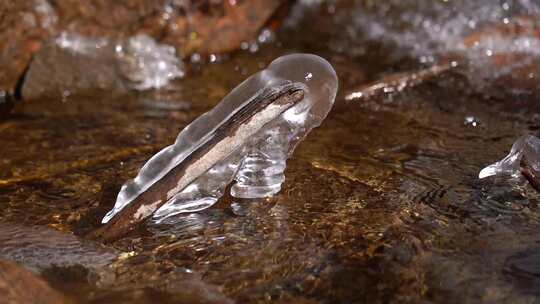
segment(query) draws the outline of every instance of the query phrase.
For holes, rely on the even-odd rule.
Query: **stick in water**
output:
[[[91,234],[89,238],[102,239],[109,242],[122,237],[142,223],[176,194],[180,192],[217,163],[228,156],[243,145],[260,130],[287,110],[303,100],[305,92],[305,85],[301,83],[288,83],[263,89],[249,102],[235,112],[215,129],[205,141],[198,146],[181,162],[126,206],[105,225]]]

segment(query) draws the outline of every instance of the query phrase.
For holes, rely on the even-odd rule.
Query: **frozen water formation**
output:
[[[159,44],[148,35],[140,34],[130,38],[123,44],[117,44],[114,49],[119,60],[119,67],[121,74],[129,80],[137,90],[143,90],[164,87],[174,78],[180,78],[184,76],[183,65],[181,60],[176,55],[175,47],[164,44]]]
[[[498,53],[520,52],[538,54],[538,47],[540,41],[533,35],[510,40],[495,36],[480,41],[472,47],[465,46],[463,42],[464,37],[482,28],[487,24],[501,24],[508,25],[521,23],[519,16],[531,16],[536,17],[540,15],[540,2],[532,0],[510,0],[502,1],[482,0],[470,1],[466,0],[442,1],[390,0],[375,3],[359,2],[354,9],[346,13],[344,18],[348,18],[353,25],[351,35],[365,35],[369,38],[374,40],[391,42],[399,46],[396,51],[404,50],[409,54],[415,55],[423,62],[435,61],[435,55],[456,52],[476,60],[480,56],[489,57]]]
[[[122,40],[112,41],[106,38],[91,38],[68,32],[62,32],[55,40],[57,46],[67,50],[76,55],[95,57],[112,58],[116,68],[115,72],[124,79],[128,86],[137,90],[159,89],[169,84],[172,79],[184,77],[184,73],[182,60],[176,56],[176,52],[174,47],[170,45],[157,43],[153,38],[145,34],[139,34]]]
[[[291,54],[276,59],[264,70],[253,75],[236,87],[218,104],[210,111],[202,115],[181,131],[174,144],[165,148],[152,157],[142,168],[136,177],[122,186],[114,208],[103,218],[103,223],[108,223],[100,234],[118,234],[119,227],[132,225],[152,215],[158,221],[178,213],[198,211],[212,206],[223,194],[228,184],[236,182],[231,189],[232,196],[240,198],[259,198],[272,196],[280,191],[283,182],[286,159],[292,154],[295,147],[314,127],[319,126],[333,105],[338,85],[337,76],[332,66],[323,58],[309,54]]]
[[[526,177],[533,187],[540,191],[540,139],[531,135],[524,135],[517,140],[513,145],[509,154],[501,160],[481,170],[479,174],[479,178],[483,178],[495,175],[508,175],[514,177],[519,177],[521,174]]]

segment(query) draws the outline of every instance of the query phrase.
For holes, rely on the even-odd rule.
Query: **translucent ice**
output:
[[[138,90],[143,90],[162,87],[168,84],[170,80],[184,76],[182,61],[176,55],[174,47],[166,44],[159,44],[148,35],[140,34],[132,37],[122,44],[117,44],[115,48],[116,54],[119,60],[119,67],[122,74],[125,77],[132,83],[134,88]]]
[[[540,9],[539,1],[519,0],[496,1],[488,0],[466,1],[468,0],[440,1],[390,0],[373,3],[362,1],[358,3],[357,8],[349,13],[353,16],[352,21],[356,29],[360,30],[356,35],[364,34],[371,39],[391,42],[399,46],[398,50],[407,50],[409,54],[417,56],[423,61],[431,61],[439,54],[456,52],[466,56],[477,57],[477,53],[481,53],[485,56],[492,56],[485,52],[490,50],[492,54],[512,52],[530,52],[537,53],[537,40],[533,34],[517,39],[499,39],[495,37],[481,41],[472,48],[463,44],[464,37],[481,29],[486,25],[500,24],[507,25],[521,22],[516,16],[538,16]]]
[[[109,45],[109,41],[104,38],[94,38],[86,37],[76,34],[67,32],[63,32],[55,39],[56,45],[61,48],[68,50],[74,54],[78,54],[91,56],[95,56],[98,50],[103,50]]]
[[[222,196],[227,185],[236,180],[230,192],[234,197],[249,198],[268,197],[278,192],[284,180],[285,161],[292,153],[297,144],[326,117],[333,104],[338,85],[336,73],[330,64],[322,58],[315,55],[305,54],[293,54],[278,58],[264,70],[253,75],[239,85],[209,112],[202,115],[181,131],[175,143],[165,148],[152,157],[143,167],[135,179],[129,181],[122,187],[113,210],[108,213],[102,221],[106,223],[113,218],[117,222],[127,221],[130,225],[152,215],[159,220],[178,213],[202,210],[211,206]],[[304,97],[287,108],[272,103],[265,107],[257,110],[253,117],[240,125],[231,124],[235,117],[247,111],[255,103],[285,89],[294,90],[300,88]],[[221,148],[224,152],[213,158],[218,145],[197,160],[192,159],[195,152],[220,132],[227,132],[224,140],[230,144]],[[171,188],[164,185],[163,180],[171,175],[175,168],[190,162],[212,162],[212,166],[197,176],[189,176],[191,172],[197,172],[196,165],[188,165]],[[130,203],[139,202],[147,191],[160,187],[164,191],[159,198],[154,197],[148,202],[133,210],[119,213]],[[181,181],[191,179],[187,186],[179,188]],[[136,219],[121,220],[123,216]]]
[[[538,183],[536,173],[540,171],[540,139],[531,135],[526,135],[519,138],[513,145],[509,154],[501,160],[481,170],[479,174],[479,178],[483,178],[495,175],[507,175],[517,177],[523,174],[531,183],[535,188]]]

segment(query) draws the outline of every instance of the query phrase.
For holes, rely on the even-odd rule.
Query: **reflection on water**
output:
[[[3,257],[19,263],[32,270],[41,271],[53,266],[60,267],[65,267],[77,265],[92,269],[98,269],[112,262],[116,257],[115,251],[107,248],[98,244],[87,243],[78,239],[74,235],[65,234],[46,228],[20,226],[15,224],[0,223],[0,242],[2,246],[0,249],[0,255]]]
[[[528,93],[516,95],[504,86],[478,87],[466,70],[455,69],[390,95],[383,92],[368,99],[345,100],[345,96],[365,83],[397,69],[417,71],[422,68],[415,58],[395,56],[375,42],[344,35],[341,19],[332,17],[351,12],[334,3],[304,11],[315,14],[276,34],[280,44],[265,45],[256,52],[240,52],[219,63],[203,65],[175,85],[174,99],[161,94],[155,108],[149,97],[127,96],[120,100],[107,96],[71,97],[67,103],[60,100],[37,100],[20,105],[11,119],[0,122],[0,193],[0,255],[40,271],[55,287],[80,302],[244,303],[249,302],[305,303],[457,302],[530,303],[536,295],[540,195],[521,178],[510,182],[500,178],[477,179],[480,169],[506,155],[514,140],[524,133],[537,134],[540,124],[540,108],[530,87]],[[159,224],[151,223],[105,249],[81,237],[99,226],[99,221],[114,202],[121,184],[133,176],[150,155],[173,141],[178,131],[214,104],[245,77],[280,55],[292,51],[315,52],[328,58],[336,68],[342,83],[335,107],[321,127],[311,133],[288,162],[284,187],[278,196],[265,201],[236,201],[229,197],[202,213],[184,214]],[[307,25],[317,20],[325,30],[315,35]],[[343,40],[347,43],[354,52],[342,52]],[[93,271],[101,275],[97,281],[86,277]]]

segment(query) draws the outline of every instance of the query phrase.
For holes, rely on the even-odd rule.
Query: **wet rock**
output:
[[[154,88],[158,89],[169,84],[169,80],[184,76],[182,61],[176,56],[174,47],[159,43],[147,35],[141,34],[125,39],[114,40],[102,38],[92,38],[64,32],[51,43],[49,43],[36,54],[34,60],[29,69],[22,88],[23,98],[30,99],[42,96],[49,96],[65,98],[74,93],[81,93],[92,90],[105,90],[109,93],[124,93],[130,88],[141,90]]]
[[[174,47],[180,57],[186,57],[193,53],[209,54],[228,52],[238,48],[242,42],[252,39],[284,0],[231,2],[227,1],[181,1],[173,2],[165,1],[135,0],[128,3],[101,1],[82,2],[76,1],[63,1],[51,3],[47,0],[35,0],[22,3],[11,3],[7,1],[0,2],[0,40],[5,42],[0,47],[0,63],[4,69],[0,73],[0,89],[13,89],[29,64],[31,64],[32,82],[26,90],[27,97],[34,97],[45,91],[61,91],[65,88],[74,90],[94,86],[102,88],[116,82],[107,63],[109,58],[100,58],[99,54],[94,54],[92,59],[78,60],[52,46],[52,42],[66,32],[94,39],[122,39],[144,33]],[[96,74],[86,75],[91,69],[97,69]],[[35,54],[36,60],[31,63],[31,59]],[[45,50],[37,53],[45,44]]]
[[[216,53],[220,53],[229,52],[239,48],[242,42],[248,41],[256,36],[259,30],[273,14],[285,1],[279,0],[271,0],[267,1],[226,1],[216,9],[221,12],[217,14],[205,14],[203,10],[196,11],[190,14],[189,18],[178,17],[173,19],[168,25],[167,29],[168,31],[164,41],[177,46],[181,54],[190,54],[195,52],[205,55]]]
[[[0,34],[0,65],[2,68],[0,71],[0,89],[14,89],[18,81],[31,59],[33,53],[39,50],[44,39],[50,36],[56,25],[57,21],[57,17],[54,11],[50,5],[46,0],[38,0],[34,1],[0,1]]]
[[[114,93],[121,93],[127,90],[116,71],[115,59],[107,47],[99,48],[94,47],[91,53],[87,54],[78,53],[70,49],[64,48],[55,43],[48,43],[36,54],[34,59],[28,70],[25,81],[22,88],[22,96],[26,99],[32,99],[40,96],[67,97],[75,92],[82,92],[90,90],[108,90]]]
[[[12,262],[6,260],[0,259],[0,304],[17,303],[33,303],[46,304],[65,303],[66,299],[61,294],[54,290],[41,278]]]

